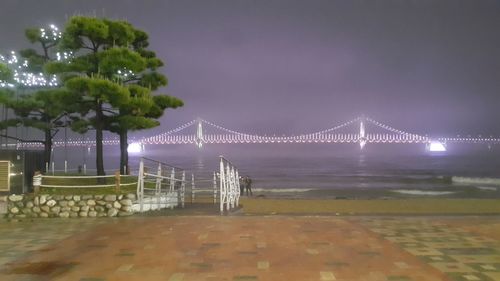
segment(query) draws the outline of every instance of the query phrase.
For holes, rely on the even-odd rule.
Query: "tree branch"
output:
[[[48,51],[48,47],[46,46],[45,42],[42,41],[41,43],[43,51],[44,51],[44,57],[45,61],[48,61],[49,59]]]
[[[140,78],[136,77],[137,78],[132,78],[127,80],[123,80],[123,83],[136,82],[141,80]]]
[[[0,134],[0,137],[3,137],[16,140],[17,141],[23,142],[24,143],[28,143],[33,142],[45,144],[45,141],[39,140],[25,140],[20,138],[7,135],[3,134]]]
[[[112,114],[117,114],[116,110],[109,109],[103,108],[102,111],[105,112]]]
[[[87,46],[84,44],[83,45],[81,48],[83,49],[87,49],[93,51],[95,50],[91,47]]]
[[[54,138],[55,136],[59,131],[59,129],[55,129],[57,130],[54,130],[54,132],[51,136],[51,138]]]
[[[67,115],[66,114],[62,114],[60,115],[51,122],[52,123],[54,123],[58,121],[63,117]]]

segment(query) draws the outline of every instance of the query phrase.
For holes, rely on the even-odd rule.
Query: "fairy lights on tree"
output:
[[[62,83],[55,74],[46,72],[45,66],[51,62],[63,62],[69,64],[72,59],[72,52],[60,52],[57,47],[62,39],[62,34],[55,25],[51,25],[47,28],[29,28],[25,30],[25,36],[36,48],[23,49],[17,53],[13,51],[6,56],[0,55],[0,103],[11,112],[6,120],[0,120],[0,128],[16,127],[16,134],[12,135],[7,131],[0,136],[23,143],[42,143],[44,147],[44,161],[50,163],[53,139],[61,128],[65,129],[70,123],[68,117],[75,102],[71,97],[70,93],[62,87]],[[18,126],[28,127],[43,132],[44,136],[33,139],[17,136],[17,130]]]
[[[73,57],[73,53],[71,52],[58,52],[57,51],[56,56],[57,61],[68,61],[68,63],[72,63],[69,60]]]
[[[9,56],[0,55],[0,62],[6,65],[12,71],[12,81],[8,81],[0,80],[0,88],[10,88],[19,87],[23,88],[54,87],[61,86],[56,75],[51,75],[40,72],[34,72],[31,68],[28,59],[24,59],[14,51],[11,51]],[[62,37],[62,33],[55,25],[51,24],[48,28],[28,29],[26,32],[27,37],[33,42],[38,41],[42,46],[47,51],[56,45]],[[70,60],[73,56],[72,52],[55,52],[55,60],[60,61],[66,61],[70,64]],[[46,53],[44,59],[48,59],[48,53]]]
[[[0,54],[0,63],[5,63],[12,72],[12,77],[13,81],[0,81],[0,87],[5,88],[13,88],[17,86],[30,88],[33,87],[54,87],[59,86],[58,80],[56,75],[47,75],[43,73],[34,73],[29,70],[28,60],[20,60],[18,56],[13,50],[8,58]]]
[[[126,68],[121,69],[123,70],[117,70],[117,72],[115,75],[115,77],[119,80],[123,82],[127,82],[128,80],[132,79],[136,76],[134,72],[133,71]]]
[[[62,32],[59,31],[59,30],[55,25],[51,24],[48,29],[42,28],[40,28],[40,38],[48,42],[56,42],[56,44],[58,40],[62,38]]]

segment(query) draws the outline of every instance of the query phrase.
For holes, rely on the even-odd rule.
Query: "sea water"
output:
[[[143,156],[159,160],[185,169],[194,174],[196,179],[210,179],[219,167],[219,155],[223,155],[238,167],[241,176],[248,175],[253,179],[253,192],[297,194],[304,193],[311,195],[315,192],[321,196],[331,196],[327,191],[344,190],[361,191],[388,190],[393,194],[400,194],[426,196],[443,196],[460,193],[462,197],[500,197],[500,147],[487,148],[486,146],[448,145],[448,152],[436,154],[426,151],[424,145],[368,145],[363,151],[355,144],[336,145],[332,144],[295,144],[217,145],[206,145],[201,149],[189,145],[161,146],[147,146],[146,150],[137,155],[130,155],[131,168],[138,166],[139,159]],[[108,152],[106,166],[117,166],[118,159],[117,154]],[[92,157],[88,156],[87,160],[91,166]]]

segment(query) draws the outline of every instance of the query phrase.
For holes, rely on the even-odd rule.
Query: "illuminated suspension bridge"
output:
[[[188,122],[172,130],[155,135],[130,141],[136,146],[178,144],[192,144],[200,148],[205,144],[247,144],[270,143],[354,143],[360,144],[361,150],[367,143],[381,143],[420,144],[444,146],[449,143],[471,143],[491,145],[500,143],[500,138],[496,137],[485,138],[480,136],[476,137],[455,137],[449,138],[443,137],[433,138],[396,129],[367,117],[358,117],[334,127],[311,133],[285,136],[273,136],[244,133],[229,129],[200,118]],[[54,147],[69,146],[79,146],[88,147],[95,146],[95,140],[78,140],[54,141]],[[119,138],[112,138],[103,140],[103,145],[119,145]],[[41,143],[26,143],[17,145],[23,147],[39,147]],[[372,132],[367,131],[368,127],[373,128]]]

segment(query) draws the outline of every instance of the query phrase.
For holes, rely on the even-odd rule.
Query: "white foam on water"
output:
[[[399,189],[397,190],[390,190],[393,192],[402,193],[400,194],[419,195],[426,195],[433,196],[446,195],[455,193],[457,192],[449,191],[435,191],[417,190],[405,190]]]
[[[301,192],[305,192],[315,190],[315,189],[294,188],[285,188],[281,189],[275,188],[255,188],[257,189],[252,189],[253,192],[263,192],[280,193],[284,193]]]
[[[495,187],[488,187],[478,186],[477,188],[481,190],[490,191],[497,191],[497,188]]]
[[[170,192],[166,195],[163,195],[159,197],[145,197],[143,203],[143,209],[142,211],[158,210],[168,208],[173,208],[178,206],[179,204],[178,198],[176,192]],[[136,203],[131,206],[133,207],[132,208],[133,212],[140,212],[140,203]]]
[[[500,178],[480,178],[466,177],[462,177],[454,176],[452,177],[452,181],[453,183],[462,184],[475,184],[494,185],[500,185]]]

